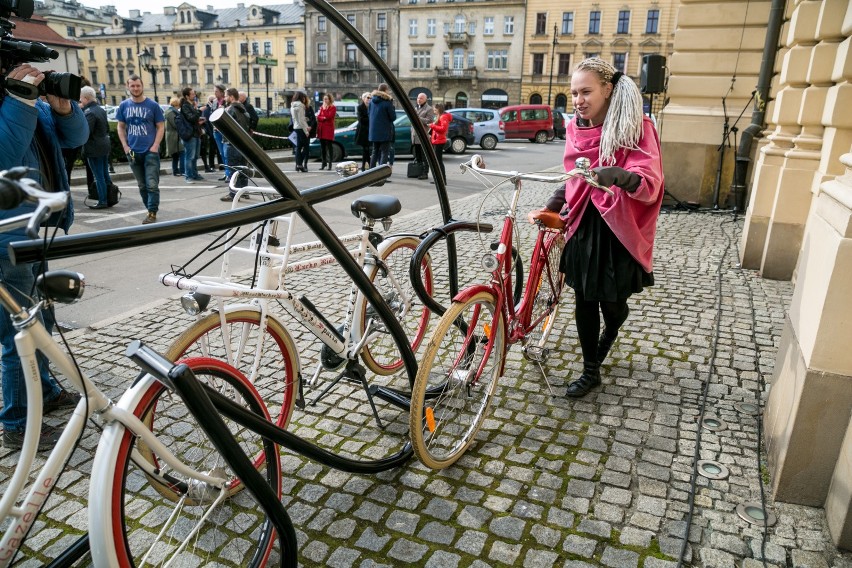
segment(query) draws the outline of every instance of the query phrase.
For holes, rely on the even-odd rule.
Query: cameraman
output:
[[[88,140],[88,124],[77,102],[51,95],[46,95],[47,103],[38,98],[26,99],[7,92],[0,103],[0,170],[24,165],[32,169],[29,176],[36,180],[47,190],[71,192],[65,171],[62,149],[82,146]],[[0,316],[0,342],[2,346],[0,357],[0,371],[2,375],[3,409],[0,413],[0,422],[3,426],[3,446],[8,449],[19,449],[22,445],[26,419],[26,392],[23,372],[14,342],[15,331],[8,314],[4,310]],[[0,234],[0,278],[18,302],[25,306],[33,304],[35,278],[46,266],[36,263],[13,265],[8,256],[7,246],[10,242],[27,239],[24,227]],[[63,390],[49,374],[46,359],[39,352],[38,357],[45,413],[76,406],[80,396]],[[7,72],[7,78],[38,86],[45,79],[42,72],[25,62]],[[43,425],[38,446],[41,451],[50,449],[59,438],[61,430]],[[58,219],[49,221],[67,232],[73,220],[73,206],[69,196],[68,208]],[[0,211],[0,220],[33,211],[34,204],[26,204],[12,210]],[[43,315],[49,333],[54,324],[52,312],[48,311]]]

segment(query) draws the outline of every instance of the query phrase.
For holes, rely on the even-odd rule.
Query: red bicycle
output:
[[[551,175],[488,170],[479,155],[474,155],[470,161],[461,165],[462,171],[484,176],[502,177],[514,186],[510,206],[504,220],[499,241],[492,246],[493,253],[483,258],[483,266],[491,272],[490,282],[468,287],[460,292],[437,324],[419,366],[411,395],[410,434],[414,452],[424,464],[434,469],[446,468],[460,458],[470,445],[485,418],[503,368],[507,346],[519,342],[524,345],[524,356],[540,365],[548,356],[546,343],[553,326],[564,281],[559,265],[564,246],[563,223],[557,216],[545,220],[537,219],[538,232],[529,265],[529,271],[523,294],[517,302],[513,294],[514,253],[513,248],[517,208],[523,180],[558,184],[578,175],[588,183],[611,194],[610,189],[595,182],[590,173],[588,159],[578,159],[573,170],[565,174]]]

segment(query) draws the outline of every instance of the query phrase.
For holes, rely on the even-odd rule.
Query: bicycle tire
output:
[[[289,423],[298,394],[299,361],[294,343],[289,333],[277,319],[268,316],[265,334],[261,344],[260,355],[263,359],[257,363],[257,372],[252,372],[257,351],[258,333],[260,326],[260,309],[243,306],[225,310],[225,321],[228,328],[227,333],[222,333],[221,318],[217,311],[196,321],[175,340],[165,354],[166,358],[176,361],[186,357],[210,357],[227,362],[245,375],[259,392],[276,424],[285,429]],[[231,347],[231,355],[229,358],[226,348],[226,336]]]
[[[413,288],[408,275],[411,257],[420,243],[419,239],[412,237],[401,237],[393,242],[381,255],[381,259],[400,287],[404,287],[404,292],[412,301],[411,306],[399,320],[405,332],[413,351],[417,351],[425,336],[431,312],[420,300]],[[403,367],[403,362],[398,348],[391,335],[379,320],[378,328],[374,327],[372,332],[377,334],[375,339],[366,343],[361,352],[362,361],[374,374],[385,376],[393,374]],[[398,315],[407,307],[399,301],[399,295],[381,267],[371,270],[370,278],[379,292],[388,302],[393,312]],[[427,253],[421,264],[421,273],[425,289],[431,296],[433,284],[433,277],[430,257]],[[361,319],[361,335],[363,338],[372,308],[367,302],[363,302],[364,307]]]
[[[104,430],[93,468],[92,501],[104,501],[96,511],[90,504],[92,550],[109,566],[159,565],[170,561],[176,566],[194,567],[202,565],[263,567],[268,560],[276,540],[274,527],[255,498],[230,471],[228,466],[178,396],[152,378],[142,383],[128,404],[131,412],[138,417],[153,416],[157,423],[157,437],[185,464],[200,472],[215,474],[226,479],[225,499],[215,504],[220,489],[187,478],[162,463],[158,475],[170,482],[166,492],[162,483],[153,484],[149,475],[134,459],[133,448],[142,442],[119,422],[112,422]],[[206,358],[192,358],[184,360],[200,380],[231,392],[231,396],[269,420],[269,414],[259,394],[241,373],[222,361]],[[254,456],[256,465],[280,499],[282,478],[278,449],[275,444],[225,418],[226,423],[248,456]],[[188,543],[181,550],[180,542]]]
[[[526,348],[532,347],[536,348],[546,355],[545,348],[557,314],[559,303],[564,285],[565,275],[559,269],[562,254],[565,244],[564,236],[559,232],[553,231],[540,231],[539,237],[542,241],[544,259],[535,278],[535,284],[531,281],[527,286],[534,286],[535,293],[529,297],[532,302],[529,323],[524,344]],[[530,277],[535,273],[531,266]]]
[[[483,290],[463,302],[454,302],[441,318],[432,335],[419,366],[412,393],[409,423],[411,440],[414,452],[424,465],[433,469],[444,469],[459,459],[472,443],[486,416],[501,373],[506,349],[505,323],[502,311],[496,306],[494,294]],[[482,369],[473,386],[471,369]],[[494,340],[490,346],[482,340],[494,332]]]

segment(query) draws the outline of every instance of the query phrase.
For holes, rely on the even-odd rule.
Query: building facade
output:
[[[25,20],[15,17],[9,18],[15,27],[13,33],[14,40],[31,41],[41,43],[54,50],[58,53],[58,57],[45,62],[33,61],[27,52],[18,53],[18,62],[29,62],[38,69],[79,74],[78,53],[83,49],[83,45],[72,39],[66,39],[49,26],[49,21],[35,14],[31,19]],[[11,63],[12,53],[6,52],[3,57],[4,64]]]
[[[164,105],[185,86],[194,87],[201,98],[211,94],[216,83],[248,91],[249,99],[256,108],[274,110],[287,106],[290,100],[285,94],[304,85],[303,51],[304,47],[304,9],[300,4],[271,5],[267,6],[238,4],[233,8],[220,10],[200,9],[188,3],[166,8],[162,14],[141,13],[133,9],[127,18],[114,14],[107,27],[84,34],[79,40],[86,45],[81,58],[81,72],[100,91],[104,104],[117,104],[126,97],[125,81],[133,73],[142,76],[148,95]],[[143,68],[138,55],[146,51],[152,55],[148,70]]]
[[[521,103],[547,104],[562,111],[571,112],[570,77],[573,67],[586,57],[597,56],[609,61],[618,69],[639,83],[643,56],[656,54],[669,58],[673,49],[675,23],[677,18],[677,3],[672,0],[656,1],[643,0],[625,3],[590,1],[585,0],[568,4],[554,0],[529,0],[526,5],[526,16]]]
[[[113,16],[117,15],[116,9],[112,6],[104,6],[96,9],[82,4],[77,0],[40,0],[35,3],[34,13],[48,19],[48,26],[61,36],[70,39],[78,38],[89,33],[104,29],[109,26]]]
[[[323,93],[331,93],[336,99],[355,100],[364,92],[373,90],[385,80],[345,33],[318,11],[306,4],[305,9],[305,47],[306,77],[305,84],[308,93],[318,103]],[[368,2],[360,0],[341,0],[334,2],[334,8],[348,20],[373,47],[394,74],[398,74],[400,57],[399,48],[399,13],[397,1],[379,0]]]
[[[518,101],[521,93],[521,66],[524,49],[525,8],[522,0],[477,0],[460,3],[429,0],[403,0],[399,7],[400,19],[400,79],[410,98],[414,99],[421,92],[426,93],[429,99],[456,107],[475,107],[498,108]]]

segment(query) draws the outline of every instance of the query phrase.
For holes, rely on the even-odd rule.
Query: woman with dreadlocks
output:
[[[543,210],[530,212],[530,220],[558,211],[564,223],[567,241],[559,268],[566,276],[566,283],[575,290],[575,319],[583,357],[583,373],[568,384],[566,397],[582,397],[601,383],[599,370],[629,313],[627,298],[653,284],[652,252],[656,223],[663,197],[663,173],[658,135],[651,120],[643,115],[641,94],[633,81],[599,58],[589,58],[578,64],[570,80],[575,117],[567,126],[564,165],[566,171],[574,169],[576,158],[588,157],[596,181],[613,189],[614,197],[591,186],[579,178],[572,178],[551,197]],[[601,331],[601,315],[605,326]]]

